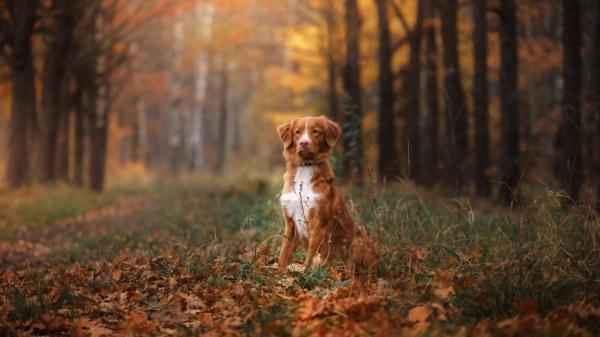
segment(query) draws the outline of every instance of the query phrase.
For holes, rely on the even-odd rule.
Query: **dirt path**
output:
[[[128,234],[146,224],[142,219],[145,215],[150,214],[156,209],[158,202],[154,197],[146,195],[127,198],[121,201],[118,204],[90,211],[80,215],[62,219],[52,223],[37,225],[19,230],[15,242],[8,242],[0,241],[0,268],[9,265],[34,264],[43,263],[46,257],[54,252],[66,249],[74,243],[92,237],[97,237],[114,233]]]

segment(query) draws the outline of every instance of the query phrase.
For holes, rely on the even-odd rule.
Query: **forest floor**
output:
[[[49,190],[10,193],[0,197],[0,336],[42,335],[87,336],[157,335],[236,336],[240,335],[309,336],[415,335],[444,336],[597,336],[600,332],[600,226],[598,216],[584,207],[566,211],[557,205],[556,194],[548,193],[515,209],[504,209],[483,201],[471,202],[465,198],[450,198],[416,190],[411,185],[387,186],[372,185],[359,189],[344,189],[351,213],[368,230],[383,252],[376,279],[352,277],[343,265],[319,267],[301,272],[282,271],[272,267],[281,241],[282,221],[277,200],[277,190],[266,181],[245,182],[243,189],[227,183],[216,185],[201,179],[191,179],[140,188],[112,189],[102,195],[60,187]]]

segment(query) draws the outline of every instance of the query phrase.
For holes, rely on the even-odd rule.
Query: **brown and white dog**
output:
[[[284,240],[281,249],[278,266],[285,269],[299,244],[307,250],[305,266],[309,267],[317,255],[326,262],[338,257],[345,259],[351,256],[355,263],[370,264],[377,254],[371,241],[363,235],[350,216],[341,195],[333,184],[335,176],[329,164],[331,151],[341,134],[340,125],[323,116],[297,118],[278,127],[277,131],[284,146],[283,155],[288,165],[284,177],[284,184],[280,199],[282,209],[285,220]]]

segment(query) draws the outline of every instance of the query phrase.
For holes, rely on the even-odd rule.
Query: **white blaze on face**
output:
[[[300,136],[299,142],[307,141],[310,146],[311,140],[308,133],[308,120],[307,118],[305,125],[305,130],[301,137]]]

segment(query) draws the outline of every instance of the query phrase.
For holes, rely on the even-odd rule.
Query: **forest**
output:
[[[0,336],[52,335],[63,336],[247,336],[596,336],[600,330],[600,0],[0,0]],[[279,201],[286,165],[276,127],[295,117],[325,116],[341,125],[342,133],[329,161],[351,216],[366,232],[380,251],[377,273],[366,278],[355,274],[346,264],[324,264],[300,271],[275,267],[284,236],[284,216]],[[293,258],[300,263],[307,255],[298,249]]]

